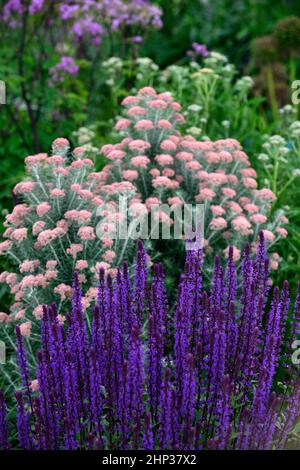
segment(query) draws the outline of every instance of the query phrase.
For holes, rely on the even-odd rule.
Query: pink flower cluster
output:
[[[202,203],[205,208],[205,244],[207,252],[215,253],[225,240],[235,246],[235,258],[239,256],[239,250],[247,237],[255,241],[261,228],[266,231],[266,240],[273,244],[279,238],[284,238],[288,233],[282,225],[288,222],[279,211],[270,221],[270,210],[272,202],[277,198],[269,188],[258,189],[257,176],[239,142],[234,139],[226,139],[213,142],[208,140],[200,141],[189,135],[181,135],[178,128],[184,119],[181,113],[181,107],[168,93],[157,93],[152,87],[146,87],[138,91],[137,96],[127,96],[122,103],[125,109],[125,116],[117,121],[115,128],[122,133],[123,139],[115,145],[105,145],[102,149],[103,154],[111,161],[106,170],[107,182],[119,180],[120,175],[135,185],[142,204],[149,210],[149,202],[153,197],[156,203],[164,203],[176,198],[176,203]]]
[[[70,145],[66,139],[58,138],[53,143],[51,156],[40,154],[29,156],[25,160],[28,178],[15,186],[14,191],[22,202],[14,207],[12,213],[6,216],[4,239],[0,244],[0,254],[8,257],[18,268],[12,272],[4,272],[0,274],[0,282],[8,285],[15,299],[11,309],[13,315],[6,317],[2,311],[0,322],[5,323],[11,318],[25,322],[24,335],[29,335],[31,330],[27,320],[39,320],[43,313],[42,305],[51,303],[55,298],[60,306],[69,300],[72,292],[72,278],[74,271],[78,270],[80,281],[84,286],[96,284],[98,277],[98,267],[100,262],[104,263],[107,270],[113,272],[116,254],[113,249],[114,241],[112,236],[116,228],[113,213],[120,192],[129,196],[134,194],[135,189],[130,181],[139,175],[136,170],[124,175],[124,180],[106,184],[108,173],[106,168],[101,172],[96,172],[92,161],[84,156],[84,151],[80,148],[74,149],[72,161],[66,158]],[[96,236],[96,227],[99,222],[104,230],[102,239]],[[88,306],[92,299],[91,291],[87,290],[83,305]],[[97,211],[103,206],[103,211]]]

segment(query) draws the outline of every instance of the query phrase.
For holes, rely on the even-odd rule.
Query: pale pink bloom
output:
[[[8,316],[8,314],[4,312],[0,312],[0,324],[8,323],[9,314]]]
[[[5,241],[0,243],[0,255],[6,254],[4,253],[10,248],[12,244],[10,240],[5,240]]]
[[[165,176],[159,176],[155,178],[154,178],[152,182],[152,184],[154,188],[161,187],[165,187],[171,189],[177,189],[179,186],[179,182],[177,181],[172,180]]]
[[[131,121],[129,119],[121,118],[123,119],[119,119],[116,124],[115,127],[116,130],[122,130],[126,129],[131,125]]]
[[[204,156],[205,160],[210,164],[214,164],[219,163],[220,159],[220,155],[218,153],[214,152],[207,152]]]
[[[279,217],[279,220],[284,224],[288,224],[289,222],[288,218],[286,216],[282,215]]]
[[[36,280],[35,276],[31,275],[30,275],[23,277],[23,278],[20,284],[22,290],[29,288],[35,287],[36,285]]]
[[[219,154],[220,161],[226,163],[231,163],[233,159],[232,155],[227,151],[220,151]]]
[[[226,184],[227,182],[227,177],[225,174],[214,172],[208,174],[207,178],[210,184],[218,186],[219,185]]]
[[[104,154],[106,157],[113,149],[114,151],[114,145],[110,144],[107,144],[101,147],[100,152]]]
[[[267,217],[265,215],[261,214],[253,214],[250,218],[251,221],[256,224],[262,224],[266,222],[267,221]]]
[[[34,392],[38,391],[39,387],[38,385],[38,381],[39,380],[35,379],[31,381],[30,388],[32,392]]]
[[[154,99],[156,100],[152,100],[147,103],[150,108],[157,109],[166,109],[168,106],[168,102],[167,104],[164,100],[158,99]]]
[[[11,227],[7,228],[3,233],[3,237],[5,238],[9,238],[13,230],[13,228]]]
[[[78,146],[80,147],[76,147],[73,151],[74,152],[72,152],[74,156],[78,158],[82,158],[86,152],[86,149],[82,146]]]
[[[265,230],[262,230],[264,237],[266,241],[271,241],[271,242],[275,240],[275,235],[269,230],[263,229]]]
[[[222,230],[226,228],[227,227],[227,223],[225,219],[222,217],[216,217],[215,219],[214,217],[210,223],[210,228],[214,230]]]
[[[125,152],[121,150],[113,150],[108,153],[107,158],[111,160],[120,160],[126,156],[126,152]]]
[[[175,171],[173,169],[169,168],[164,168],[162,172],[162,175],[165,176],[172,178],[175,174]]]
[[[148,142],[144,140],[140,139],[135,139],[137,140],[133,140],[129,143],[128,147],[132,150],[140,152],[143,152],[151,147],[151,144]]]
[[[59,167],[54,169],[53,168],[53,173],[56,174],[60,174],[64,176],[67,176],[69,174],[69,170],[66,168]]]
[[[243,180],[243,183],[246,188],[255,189],[257,188],[257,182],[254,178],[248,177],[243,177],[242,182]]]
[[[83,159],[84,164],[92,168],[94,167],[94,163],[91,159],[87,158]]]
[[[240,182],[239,181],[236,175],[232,174],[228,175],[227,174],[228,183],[230,183],[232,185],[236,185]]]
[[[135,96],[128,96],[124,98],[121,104],[125,106],[130,106],[136,104],[140,102],[140,98],[139,98]]]
[[[147,111],[143,108],[139,106],[134,106],[130,108],[127,113],[129,117],[130,116],[137,116],[144,115],[146,112]]]
[[[25,158],[25,161],[26,165],[29,169],[30,170],[33,166],[42,161],[44,161],[47,159],[48,155],[49,154],[44,153],[40,153],[38,154],[29,156]]]
[[[169,139],[165,139],[167,140],[162,141],[160,145],[160,147],[162,150],[169,151],[175,151],[177,147],[175,143],[171,140]]]
[[[32,181],[26,181],[17,184],[14,189],[14,191],[16,194],[32,192],[35,187],[36,187],[36,183]]]
[[[47,163],[57,165],[62,165],[64,162],[64,158],[60,155],[54,155],[48,158],[47,159]]]
[[[7,278],[7,277],[10,273],[6,271],[2,272],[0,274],[0,283],[5,283]]]
[[[252,168],[247,168],[243,169],[240,169],[240,173],[245,177],[256,178],[257,176],[256,171]]]
[[[92,201],[93,205],[98,206],[99,206],[103,205],[104,201],[99,197],[93,197]]]
[[[239,232],[243,235],[247,235],[249,233],[249,229],[251,229],[251,225],[249,221],[244,216],[240,215],[239,215],[232,220],[232,226],[234,230]]]
[[[175,157],[178,159],[178,160],[187,162],[193,160],[193,154],[189,152],[182,151],[182,152],[177,153]]]
[[[200,169],[201,168],[201,164],[196,160],[192,160],[194,161],[190,161],[186,163],[186,168],[189,170],[196,171]]]
[[[174,197],[169,197],[168,200],[168,204],[172,206],[173,205],[180,206],[184,204],[182,203],[184,203],[180,197],[176,196]]]
[[[102,241],[102,243],[103,247],[108,248],[113,246],[114,242],[112,238],[107,236],[105,237],[103,237],[101,241]]]
[[[81,160],[76,160],[72,162],[70,166],[72,167],[70,168],[80,169],[84,167],[84,162]]]
[[[244,211],[243,210],[239,204],[233,201],[231,201],[226,203],[226,207],[227,207],[233,212],[238,213],[236,214],[240,214]]]
[[[75,269],[79,270],[83,270],[88,268],[88,262],[85,260],[79,260],[76,262]]]
[[[44,221],[38,221],[34,223],[32,227],[32,232],[34,236],[40,233],[44,228],[46,224]]]
[[[145,204],[138,202],[136,202],[130,205],[130,215],[133,217],[138,217],[142,215],[146,215],[148,212],[147,208]]]
[[[56,188],[52,190],[51,189],[50,196],[53,197],[64,197],[65,195],[65,191],[61,189],[57,188]]]
[[[114,259],[116,255],[116,254],[113,250],[109,250],[105,252],[102,257],[103,257],[103,258],[106,262],[111,263]]]
[[[204,188],[202,189],[201,189],[198,196],[196,196],[196,200],[199,202],[206,201],[204,200],[211,201],[216,195],[216,193],[212,190],[209,188]]]
[[[57,279],[58,274],[57,270],[49,269],[50,270],[46,270],[45,275],[45,277],[44,275],[46,281],[49,281]]]
[[[98,278],[98,275],[101,269],[105,270],[105,271],[110,268],[110,264],[106,262],[102,261],[104,262],[97,262],[95,266],[96,267],[92,269],[92,272],[95,272],[97,275]]]
[[[146,86],[142,88],[138,91],[139,96],[140,95],[148,95],[153,97],[157,95],[157,94],[156,90],[152,87],[148,86]]]
[[[54,293],[58,293],[56,294],[60,295],[61,301],[63,301],[68,297],[69,299],[72,293],[72,288],[69,286],[63,283],[60,284],[54,288]]]
[[[134,127],[137,130],[150,130],[154,128],[153,124],[151,120],[141,120],[137,122]]]
[[[91,212],[84,210],[76,211],[78,210],[69,210],[71,211],[67,211],[64,215],[66,219],[69,219],[75,221],[80,224],[85,222],[89,222],[90,221],[92,216]]]
[[[158,168],[154,168],[149,171],[149,172],[151,176],[155,177],[160,176],[160,170],[156,169]]]
[[[205,180],[204,181],[208,179],[208,177],[209,173],[206,171],[202,170],[197,173],[197,177],[201,180]]]
[[[74,258],[76,258],[77,254],[83,251],[83,245],[79,244],[73,244],[68,248],[67,249],[67,254],[69,254]]]
[[[236,263],[237,260],[238,262],[241,257],[241,253],[239,249],[237,247],[233,246],[233,259]],[[230,247],[228,246],[224,251],[226,259],[227,258],[229,257],[229,251]]]
[[[82,226],[84,227],[80,227],[77,233],[80,239],[81,238],[83,240],[88,240],[90,241],[95,239],[96,237],[94,232],[94,228],[90,226]]]
[[[244,208],[246,211],[252,214],[253,213],[255,213],[259,211],[259,207],[256,205],[252,203],[249,203],[245,205]]]
[[[236,191],[231,188],[222,188],[221,190],[222,192],[226,197],[233,198],[236,196]]]
[[[52,269],[56,267],[57,265],[57,261],[55,260],[50,260],[48,261],[47,261],[46,265],[46,269]]]
[[[70,187],[72,191],[78,192],[82,189],[81,185],[77,183],[72,183]]]
[[[274,260],[271,259],[270,262],[270,268],[273,270],[277,270],[279,266],[279,265],[278,261]]]
[[[260,190],[257,190],[254,192],[255,196],[264,200],[271,200],[275,201],[276,200],[276,196],[271,190],[267,188],[264,188]]]
[[[63,326],[66,320],[66,317],[60,314],[58,314],[57,317],[58,320],[61,325]]]
[[[13,231],[11,235],[11,239],[17,242],[21,242],[27,238],[28,233],[28,229],[26,228],[18,228]]]
[[[150,197],[146,199],[145,204],[148,210],[152,208],[150,207],[161,204],[160,198],[159,200],[157,197]]]
[[[160,154],[155,157],[155,159],[160,166],[164,166],[173,164],[174,160],[172,156],[168,154]]]
[[[25,318],[26,313],[25,309],[21,309],[23,310],[19,310],[15,315],[15,320],[19,320],[23,318]]]
[[[11,288],[17,284],[17,277],[16,273],[7,273],[5,282],[11,287],[9,288]]]
[[[65,138],[58,138],[54,140],[52,144],[52,148],[55,149],[53,150],[67,147],[69,147],[69,141]]]
[[[29,337],[31,333],[32,325],[33,324],[29,321],[26,322],[21,324],[20,327],[20,332],[23,337]]]
[[[174,115],[174,119],[179,123],[184,123],[185,121],[185,119],[183,115],[179,113],[177,113]]]
[[[94,193],[89,190],[85,189],[83,189],[79,191],[79,196],[84,200],[86,200],[93,199],[94,195]]]
[[[39,305],[33,310],[33,314],[34,316],[37,320],[41,320],[43,316],[43,305]]]
[[[132,181],[136,180],[138,177],[138,172],[135,170],[124,170],[123,172],[122,170],[122,175],[125,180]]]
[[[249,160],[248,157],[245,152],[238,150],[236,151],[234,151],[232,155],[233,155],[233,157],[242,162],[246,164],[249,164]]]
[[[150,159],[146,156],[137,156],[131,158],[131,164],[136,167],[144,168],[148,168],[147,167],[150,162]]]
[[[69,227],[69,223],[66,220],[62,219],[60,220],[56,223],[56,227],[63,229],[66,234],[67,232]]]
[[[224,208],[220,206],[216,205],[211,205],[210,208],[214,216],[219,217],[217,216],[222,216],[225,212]]]
[[[177,102],[173,102],[171,105],[174,111],[180,111],[182,109],[181,105]]]
[[[20,273],[28,272],[32,273],[38,267],[40,263],[39,260],[24,260],[20,265],[19,267]]]
[[[158,121],[157,126],[159,128],[165,129],[169,129],[173,126],[172,125],[168,120],[162,119]]]
[[[46,202],[42,202],[36,206],[36,212],[39,217],[41,217],[48,213],[51,209],[51,205]]]
[[[281,238],[286,238],[288,234],[288,232],[285,228],[281,227],[277,227],[276,229],[276,233],[278,233],[279,234]]]

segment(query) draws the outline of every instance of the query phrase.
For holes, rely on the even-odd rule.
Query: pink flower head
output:
[[[166,109],[168,107],[168,103],[167,103],[163,100],[159,99],[155,99],[148,102],[148,106],[151,108],[156,109]]]
[[[121,150],[112,150],[107,154],[107,158],[110,160],[119,160],[123,159],[126,155],[126,152],[125,152]]]
[[[34,236],[40,233],[44,228],[46,224],[44,221],[38,221],[34,223],[32,227],[32,232]]]
[[[103,258],[106,262],[111,263],[114,259],[116,255],[116,254],[113,250],[109,250],[107,251],[103,254]]]
[[[168,204],[172,206],[173,205],[178,206],[182,206],[184,202],[183,202],[181,198],[177,196],[173,197],[168,198]]]
[[[52,190],[51,189],[50,196],[55,198],[58,197],[64,197],[65,195],[65,191],[61,189],[57,188],[56,188]]]
[[[165,129],[169,129],[172,128],[172,125],[168,120],[162,119],[160,120],[159,120],[157,124],[157,128]]]
[[[239,232],[243,235],[247,235],[248,234],[250,229],[251,229],[251,225],[249,221],[248,221],[245,216],[239,215],[232,220],[232,226],[235,231]]]
[[[124,170],[123,172],[122,170],[122,175],[125,180],[132,181],[136,180],[138,177],[138,172],[135,170]]]
[[[76,258],[77,254],[83,251],[83,245],[81,244],[71,244],[69,248],[67,248],[67,254],[71,255],[74,258]]]
[[[43,316],[43,305],[39,305],[33,310],[33,314],[34,316],[37,320],[41,320]]]
[[[154,128],[153,124],[151,120],[141,120],[137,122],[134,127],[137,130],[150,130]]]
[[[168,151],[175,151],[177,147],[175,143],[171,140],[170,139],[166,139],[160,144],[160,148],[163,150]]]
[[[10,240],[5,240],[4,242],[0,243],[0,255],[6,254],[4,253],[10,248],[12,244]]]
[[[160,166],[164,166],[173,164],[174,160],[172,156],[168,154],[160,154],[155,157],[155,159]]]
[[[139,106],[133,106],[133,107],[129,109],[127,113],[129,117],[130,116],[134,117],[136,116],[140,116],[146,114],[146,110],[143,108]]]
[[[226,228],[227,227],[227,223],[225,219],[222,217],[216,217],[215,219],[214,217],[210,223],[210,228],[214,230],[222,230]]]
[[[242,179],[243,183],[246,188],[255,189],[257,188],[257,182],[254,178],[248,177],[243,177]]]
[[[176,154],[176,159],[179,159],[177,160],[188,162],[193,160],[193,154],[189,152],[188,152],[183,151]]]
[[[32,324],[29,320],[28,322],[22,323],[20,326],[20,332],[23,337],[29,337],[31,333],[32,325]]]
[[[35,187],[36,187],[36,183],[32,181],[26,181],[17,184],[14,189],[14,192],[17,194],[28,193],[32,192]]]
[[[196,198],[196,199],[198,202],[202,202],[208,200],[206,201],[211,201],[216,195],[216,193],[212,190],[209,188],[204,188],[200,190],[199,194]]]
[[[234,198],[236,195],[236,191],[231,188],[222,188],[221,190],[224,195],[225,196],[230,198]]]
[[[79,270],[83,270],[88,268],[88,262],[85,260],[79,260],[76,262],[75,269]]]
[[[154,97],[158,94],[157,93],[156,91],[153,87],[147,86],[142,88],[138,91],[139,96],[140,95],[148,95]]]
[[[116,124],[115,127],[116,130],[122,130],[126,129],[131,125],[131,121],[129,119],[121,118],[123,119],[119,119]]]
[[[210,208],[214,216],[218,217],[223,215],[225,212],[224,208],[220,206],[215,205],[211,205]]]
[[[161,171],[156,168],[154,168],[149,171],[149,172],[152,177],[155,177],[160,176],[161,173],[159,172]]]
[[[151,147],[150,143],[144,140],[138,139],[137,140],[133,140],[129,143],[128,147],[132,150],[140,152],[143,152]]]
[[[282,238],[286,238],[288,234],[288,232],[285,228],[281,227],[277,227],[276,229],[276,233]]]
[[[135,96],[128,96],[124,98],[121,104],[124,106],[128,106],[135,105],[140,102],[140,98],[139,98]]]
[[[20,273],[29,272],[31,273],[35,271],[35,270],[39,265],[40,264],[39,260],[24,260],[20,265],[19,267]]]
[[[11,239],[15,241],[20,243],[20,242],[24,241],[27,237],[28,233],[28,229],[26,228],[18,228],[13,231],[11,235]]]
[[[69,142],[67,139],[63,138],[58,138],[54,140],[52,144],[52,149],[54,154],[58,154],[62,153],[65,154],[69,148],[70,146]]]
[[[159,176],[155,178],[154,178],[152,182],[153,187],[155,188],[159,187],[163,187],[171,189],[177,189],[179,186],[179,182],[177,181],[172,180],[165,176]]]
[[[255,213],[259,211],[259,207],[256,205],[252,203],[247,203],[246,205],[245,203],[244,209],[248,212],[252,214],[253,213]]]
[[[0,312],[0,324],[3,324],[8,323],[9,316],[8,314],[4,312]]]
[[[267,217],[264,215],[259,213],[257,214],[253,214],[250,218],[251,221],[256,224],[262,224],[266,222],[267,221]]]
[[[201,168],[201,164],[196,160],[193,160],[186,163],[186,168],[189,170],[196,171],[200,169]]]
[[[150,159],[146,156],[137,156],[131,158],[131,164],[136,167],[144,168],[148,168],[147,167],[150,162]]]
[[[38,384],[38,380],[36,379],[34,380],[32,380],[30,384],[30,388],[32,392],[34,392],[38,391],[39,387]]]
[[[267,188],[263,188],[263,189],[255,191],[255,196],[264,200],[270,200],[274,201],[276,200],[276,196],[271,190]]]
[[[207,152],[204,156],[205,160],[210,164],[216,164],[220,162],[220,155],[218,153],[214,152],[210,151],[212,152]]]
[[[83,240],[88,240],[90,241],[95,239],[95,237],[94,228],[90,226],[82,226],[84,227],[80,227],[77,233],[78,233],[79,238],[80,238]]]
[[[46,202],[42,202],[36,206],[36,212],[38,216],[38,217],[42,217],[46,214],[51,210],[51,205]]]
[[[267,229],[263,230],[262,230],[264,237],[266,241],[270,241],[271,242],[275,240],[275,235],[269,230],[265,230]]]
[[[69,286],[63,283],[61,284],[60,284],[54,288],[54,293],[58,293],[56,294],[60,295],[61,301],[64,301],[66,298],[71,296],[72,292],[72,288]]]

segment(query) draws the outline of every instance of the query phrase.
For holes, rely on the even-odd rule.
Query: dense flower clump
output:
[[[91,327],[86,321],[78,275],[74,276],[72,310],[63,324],[54,307],[45,308],[41,326],[41,349],[38,353],[36,376],[30,376],[21,329],[17,326],[18,359],[23,387],[16,393],[17,423],[20,449],[206,449],[257,449],[284,448],[299,412],[300,383],[287,351],[284,362],[290,373],[284,394],[277,392],[275,376],[282,350],[284,333],[289,329],[292,338],[299,334],[300,316],[300,289],[297,297],[291,323],[287,326],[287,317],[289,310],[289,294],[287,281],[281,291],[276,287],[270,292],[265,242],[261,233],[256,256],[252,258],[247,244],[243,256],[241,293],[237,295],[237,276],[231,247],[225,271],[218,256],[215,260],[210,290],[205,292],[202,287],[202,251],[187,251],[185,273],[181,276],[175,313],[169,309],[165,291],[162,265],[154,265],[151,283],[147,272],[146,253],[143,246],[139,241],[133,284],[129,278],[127,264],[119,270],[114,281],[101,270],[97,296],[97,305],[93,312]],[[7,449],[10,445],[9,435],[11,423],[7,421],[5,399],[0,394],[0,446]]]
[[[282,226],[288,222],[282,211],[277,211],[272,221],[269,214],[272,202],[277,198],[270,189],[265,188],[259,189],[256,179],[256,171],[251,167],[248,157],[242,149],[238,141],[231,139],[198,141],[190,135],[181,135],[177,129],[184,120],[180,104],[174,101],[168,93],[158,93],[151,87],[145,87],[135,96],[127,96],[122,103],[126,110],[126,117],[119,119],[115,128],[125,137],[119,144],[103,146],[102,151],[109,161],[105,175],[107,182],[123,180],[132,182],[136,187],[142,204],[146,212],[155,204],[167,203],[172,207],[181,206],[185,203],[203,203],[205,208],[205,252],[216,252],[217,247],[226,247],[225,240],[234,246],[234,259],[240,259],[240,250],[245,238],[254,241],[260,230],[264,230],[264,235],[269,245],[273,245],[278,239],[286,236],[288,231]],[[169,214],[161,213],[159,218],[166,224],[173,224]],[[274,254],[272,261],[273,268],[277,268],[279,255]]]
[[[53,155],[39,154],[27,157],[25,161],[29,178],[15,186],[14,192],[17,202],[11,214],[7,215],[4,224],[6,228],[4,235],[6,240],[0,244],[0,254],[4,254],[17,267],[17,271],[9,272],[5,271],[0,274],[0,282],[7,284],[16,299],[11,308],[12,316],[1,313],[0,322],[7,322],[11,320],[40,319],[42,315],[42,305],[51,303],[54,298],[60,309],[71,296],[73,271],[77,269],[81,284],[90,286],[85,291],[84,305],[88,306],[96,298],[96,291],[93,287],[97,281],[97,274],[101,266],[107,270],[121,261],[120,256],[125,245],[128,251],[130,240],[115,240],[115,234],[118,218],[125,216],[113,210],[121,194],[134,204],[131,198],[136,189],[129,182],[117,183],[110,185],[103,184],[103,173],[95,172],[93,162],[84,156],[84,150],[79,146],[69,155],[69,142],[61,138],[53,142]]]

